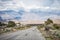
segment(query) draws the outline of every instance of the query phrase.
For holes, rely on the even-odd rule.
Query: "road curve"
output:
[[[45,39],[36,27],[32,27],[32,28],[24,30],[20,30],[16,32],[11,33],[7,34],[9,33],[1,35],[0,36],[0,40],[45,40]]]

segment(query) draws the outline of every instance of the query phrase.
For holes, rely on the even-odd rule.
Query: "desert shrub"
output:
[[[46,26],[47,25],[52,23],[54,22],[50,19],[47,19],[47,21],[45,21]]]
[[[0,22],[0,26],[5,26],[7,24]]]
[[[60,38],[60,31],[57,31],[55,35],[59,38]]]
[[[55,29],[59,29],[60,28],[57,24],[53,24],[53,26]]]
[[[12,27],[16,26],[15,22],[11,21],[9,21],[7,25],[7,27]]]

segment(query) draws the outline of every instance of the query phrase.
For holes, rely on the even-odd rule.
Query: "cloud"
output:
[[[1,19],[8,19],[11,18],[9,19],[13,18],[9,16],[11,15],[5,14],[0,16],[3,18]]]
[[[40,12],[36,10],[35,12],[27,12],[25,13],[21,16],[21,19],[22,21],[27,21],[27,20],[46,20],[46,19],[51,18],[51,19],[60,19],[60,14],[58,15],[57,13],[56,14],[54,12],[51,12],[51,13],[50,12],[44,12],[42,11],[42,12],[41,11]],[[37,11],[37,12],[36,11]],[[36,13],[35,13],[36,12]]]
[[[23,7],[23,3],[20,1],[14,0],[10,0],[12,1],[3,1],[5,2],[1,1],[0,2],[0,10],[12,10],[10,9],[15,10],[16,10],[22,7]]]
[[[9,10],[10,9],[15,10],[19,10],[19,8],[23,7],[25,10],[35,8],[40,8],[44,10],[45,8],[45,10],[48,9],[60,9],[60,1],[58,0],[8,0],[10,1],[6,0],[0,0],[0,10]]]
[[[12,20],[13,19],[18,20],[18,17],[20,19],[21,18],[21,14],[17,12],[12,10],[8,10],[8,12],[6,9],[5,11],[0,11],[0,16],[3,17],[1,18],[7,20],[11,19]],[[1,15],[2,12],[4,13],[2,14]]]
[[[0,0],[0,11],[4,11],[4,10],[13,10],[17,12],[6,13],[6,12],[4,12],[5,13],[4,15],[1,15],[3,19],[14,19],[14,18],[18,18],[21,17],[21,20],[25,21],[24,20],[41,20],[41,19],[44,19],[44,20],[48,18],[55,18],[56,17],[56,18],[60,18],[60,16],[58,16],[58,14],[60,10],[60,1],[59,0]],[[31,13],[30,11],[31,9],[38,9],[36,10],[37,12],[36,13]],[[26,12],[22,13],[22,15],[20,15],[19,10],[21,12],[21,10],[20,9],[24,10]],[[55,10],[57,10],[57,12],[56,12],[57,14],[53,13],[53,9],[55,13]],[[39,14],[37,13],[38,12],[38,10],[42,10],[39,12]],[[49,14],[50,11],[51,13]],[[53,15],[50,14],[52,13]],[[43,13],[41,13],[42,11]],[[59,11],[58,10],[59,10]],[[60,15],[60,14],[59,15]]]
[[[31,13],[24,13],[21,18],[22,21],[34,20],[40,20],[40,16],[37,15],[39,14]]]
[[[53,20],[56,19],[60,19],[60,16],[56,15],[50,15],[42,17],[41,16],[41,20],[45,20],[49,18]]]

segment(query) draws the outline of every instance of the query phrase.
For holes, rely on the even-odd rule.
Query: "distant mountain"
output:
[[[60,19],[53,19],[53,22],[56,24],[60,24]]]
[[[39,20],[32,20],[28,21],[21,21],[22,24],[44,24],[45,21]],[[55,19],[53,20],[54,24],[60,24],[60,19]]]
[[[45,22],[41,20],[29,20],[27,21],[19,21],[23,24],[43,24]]]

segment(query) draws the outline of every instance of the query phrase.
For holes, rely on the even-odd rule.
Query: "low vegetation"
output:
[[[15,22],[11,21],[9,21],[7,25],[7,27],[15,27],[16,26]]]
[[[27,29],[31,27],[30,25],[23,25],[20,23],[18,23],[16,24],[15,22],[11,21],[9,21],[8,24],[7,24],[0,22],[0,34],[8,32],[18,31],[19,30],[23,30]],[[18,24],[20,25],[16,25]]]
[[[51,19],[47,19],[44,24],[40,25],[37,26],[37,28],[43,35],[46,39],[47,40],[60,40],[60,25],[58,24],[54,24],[52,20]],[[17,26],[15,22],[11,21],[9,21],[8,24],[7,24],[0,22],[0,35],[2,33],[14,31],[20,30],[24,30],[29,28],[33,26],[29,25],[22,25],[21,23],[17,23],[20,25]]]
[[[52,20],[51,19],[47,19],[43,25],[45,25],[43,27],[39,26],[37,26],[38,30],[40,30],[40,31],[46,39],[47,40],[60,40],[60,25],[58,24],[54,24]]]

